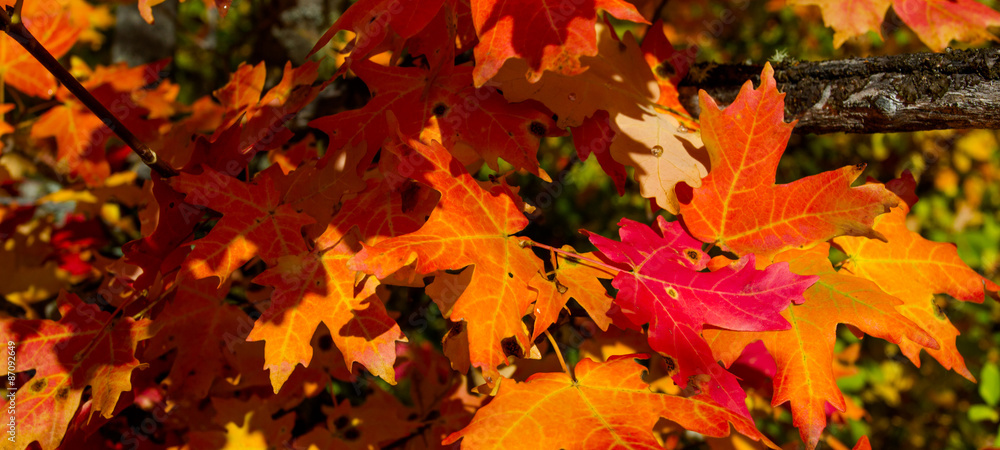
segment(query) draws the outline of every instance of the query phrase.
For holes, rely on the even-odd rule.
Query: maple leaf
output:
[[[453,321],[464,320],[468,326],[471,362],[483,371],[484,377],[491,385],[500,379],[496,367],[505,363],[508,355],[524,356],[530,347],[527,331],[521,320],[538,294],[528,286],[535,280],[542,264],[529,249],[523,248],[524,239],[512,236],[523,229],[528,223],[520,208],[520,199],[505,184],[484,188],[439,144],[432,141],[429,146],[410,139],[408,146],[396,144],[388,146],[403,162],[398,171],[441,192],[441,199],[423,226],[415,232],[384,240],[373,246],[367,246],[353,258],[348,266],[383,279],[411,263],[418,274],[427,274],[443,270],[456,270],[472,266],[471,282],[450,307],[442,307],[442,312]]]
[[[266,69],[264,61],[254,66],[244,63],[239,65],[226,84],[213,92],[213,96],[227,109],[226,119],[223,123],[225,128],[229,126],[250,108],[257,105],[264,87],[266,76]]]
[[[267,448],[270,443],[286,442],[290,439],[297,415],[293,411],[276,418],[273,404],[276,397],[261,398],[255,395],[246,399],[234,398],[211,398],[211,405],[216,412],[211,421],[219,426],[214,429],[205,427],[201,430],[188,432],[188,448],[248,449]]]
[[[179,192],[185,193],[185,203],[210,207],[224,215],[206,236],[193,242],[194,248],[185,259],[179,280],[186,278],[198,279],[214,276],[219,278],[219,287],[231,273],[257,255],[268,264],[274,264],[279,257],[287,255],[297,255],[307,250],[300,228],[314,222],[312,218],[296,211],[291,207],[281,203],[281,195],[274,187],[274,182],[267,172],[262,172],[249,184],[203,165],[204,171],[196,176],[185,172],[171,180],[171,186]]]
[[[297,211],[312,217],[317,222],[306,227],[306,235],[312,237],[324,233],[332,215],[346,194],[360,192],[367,194],[366,184],[357,174],[355,169],[364,153],[355,149],[346,148],[329,152],[320,159],[313,159],[300,164],[290,173],[285,176],[274,176],[277,190],[284,193],[282,202]],[[334,242],[341,237],[334,237]]]
[[[998,41],[997,37],[987,31],[988,27],[1000,25],[1000,12],[973,0],[893,0],[893,8],[896,13],[917,35],[928,47],[935,51],[943,51],[953,39],[962,42],[977,43],[989,40]]]
[[[326,240],[335,241],[340,239],[356,227],[363,242],[367,245],[372,246],[383,240],[415,231],[420,228],[437,203],[437,192],[409,180],[399,183],[392,183],[389,178],[368,179],[367,188],[355,197],[345,201],[323,236]],[[394,158],[390,153],[382,157],[384,162]]]
[[[226,374],[223,366],[234,366],[235,353],[234,344],[242,342],[250,328],[251,319],[237,307],[226,303],[225,298],[230,286],[227,282],[221,289],[210,279],[204,279],[189,283],[179,283],[169,302],[150,325],[151,338],[143,356],[145,360],[151,360],[173,349],[178,350],[167,378],[169,382],[169,392],[171,396],[201,399],[207,396],[213,381]]]
[[[275,287],[269,306],[258,319],[248,337],[248,341],[265,341],[265,368],[269,369],[273,388],[277,393],[298,364],[309,365],[313,352],[309,343],[321,321],[330,330],[333,341],[344,355],[345,364],[350,369],[356,360],[373,374],[394,385],[395,381],[392,365],[395,359],[395,341],[406,340],[395,321],[389,318],[381,301],[375,293],[377,282],[369,277],[356,288],[354,272],[348,269],[347,261],[357,253],[348,239],[329,247],[318,246],[313,252],[280,258],[275,265],[255,278],[254,283]]]
[[[686,429],[709,436],[729,436],[731,424],[737,431],[755,440],[759,440],[773,448],[778,448],[758,431],[751,420],[723,408],[704,396],[688,398],[653,393],[640,377],[646,368],[634,361],[647,355],[612,356],[606,363],[599,363],[587,358],[582,359],[575,368],[575,379],[563,373],[537,373],[522,383],[504,382],[491,402],[478,410],[469,426],[449,436],[442,443],[447,446],[462,439],[462,446],[472,448],[510,448],[523,445],[525,436],[532,436],[531,447],[542,449],[572,449],[626,447],[633,448],[661,448],[652,433],[653,425],[662,417],[676,422]]]
[[[62,292],[58,301],[61,317],[60,321],[1,318],[0,323],[0,334],[16,344],[16,369],[21,372],[34,370],[34,375],[25,386],[17,386],[18,441],[26,443],[37,441],[43,449],[52,449],[58,446],[79,405],[85,388],[90,385],[93,401],[92,412],[100,411],[103,417],[110,418],[121,393],[131,390],[130,378],[133,369],[146,367],[134,355],[138,341],[148,338],[149,320],[136,321],[128,317],[120,319],[107,331],[104,324],[112,318],[96,305],[83,303],[76,295]]]
[[[812,245],[840,235],[850,235],[885,239],[871,227],[875,218],[897,204],[897,197],[880,185],[850,186],[866,166],[850,166],[808,177],[783,185],[775,185],[775,172],[794,125],[783,122],[784,94],[778,94],[773,70],[768,62],[763,69],[760,88],[753,90],[751,81],[744,84],[736,100],[722,111],[707,93],[700,91],[702,135],[711,159],[711,171],[699,188],[678,187],[682,220],[691,234],[702,241],[717,244],[740,255],[754,253],[763,263],[784,249]]]
[[[0,40],[0,74],[4,82],[29,95],[47,99],[55,94],[57,86],[55,77],[36,60],[14,39],[6,37]],[[26,2],[21,14],[24,25],[55,58],[60,58],[70,50],[77,40],[82,30],[74,25],[68,11],[64,10],[62,6],[43,2]],[[2,7],[14,6],[14,0],[4,0]]]
[[[137,267],[138,273],[130,283],[133,288],[140,290],[148,289],[162,269],[168,271],[176,267],[163,268],[165,263],[176,258],[178,265],[191,248],[179,245],[191,237],[203,211],[183,201],[184,195],[174,190],[167,182],[153,172],[151,182],[144,187],[146,207],[140,212],[139,217],[143,238],[131,241],[122,245],[123,257],[119,264]]]
[[[825,25],[834,29],[833,46],[838,48],[850,38],[864,34],[870,31],[875,31],[881,38],[881,24],[890,5],[891,0],[790,0],[789,5],[815,5],[820,8]]]
[[[296,439],[296,444],[302,444],[306,447],[365,450],[375,448],[384,448],[389,445],[412,437],[421,427],[421,423],[406,418],[414,413],[390,394],[376,388],[361,405],[354,405],[350,402],[342,402],[334,407],[322,407],[327,419],[325,428],[321,427]]]
[[[901,299],[905,304],[898,309],[903,315],[924,327],[941,347],[925,349],[946,368],[954,370],[970,380],[974,380],[955,344],[955,338],[959,333],[943,314],[938,311],[933,301],[934,293],[945,293],[959,300],[980,303],[987,294],[997,299],[1000,287],[972,270],[960,259],[954,244],[932,242],[907,228],[906,218],[911,206],[917,201],[914,192],[916,182],[907,171],[902,177],[886,184],[900,199],[899,206],[889,213],[876,219],[875,229],[888,237],[888,242],[879,242],[853,237],[839,237],[832,241],[848,255],[842,270],[874,282],[884,291]],[[908,341],[899,344],[903,352],[916,366],[920,368],[920,349],[928,346]],[[904,278],[898,274],[907,274]]]
[[[57,145],[57,156],[64,171],[73,175],[80,175],[88,184],[95,185],[100,183],[110,175],[111,170],[104,153],[103,145],[108,136],[104,134],[104,139],[90,139],[99,130],[107,130],[102,120],[81,105],[77,104],[71,107],[62,105],[54,107],[42,115],[30,130],[33,138],[55,137]]]
[[[546,178],[540,170],[536,155],[541,137],[559,134],[549,114],[535,103],[510,104],[492,88],[474,89],[471,84],[472,67],[447,65],[435,73],[416,67],[384,67],[365,60],[355,62],[351,68],[368,86],[374,97],[362,108],[316,119],[308,124],[330,135],[330,147],[364,146],[367,150],[359,170],[365,169],[387,136],[393,136],[386,118],[389,111],[397,117],[400,130],[405,137],[416,137],[434,121],[440,129],[441,140],[447,149],[459,142],[464,142],[473,148],[494,171],[498,169],[497,158],[501,158],[518,168]]]
[[[615,301],[627,318],[637,325],[649,323],[649,341],[653,349],[675,359],[679,370],[674,379],[682,386],[699,375],[707,374],[713,379],[708,388],[712,398],[721,405],[749,417],[744,401],[745,395],[736,378],[721,368],[701,333],[706,325],[744,331],[755,331],[788,329],[789,323],[778,314],[792,302],[802,302],[802,294],[817,278],[812,276],[799,276],[789,272],[785,264],[772,264],[762,271],[754,269],[754,256],[748,256],[732,267],[706,273],[697,272],[705,267],[708,258],[700,249],[701,243],[685,233],[679,222],[668,223],[661,217],[657,217],[656,229],[625,219],[619,223],[621,243],[590,233],[590,239],[604,258],[629,268],[616,276],[611,284],[618,290]]]
[[[587,264],[577,259],[560,255],[553,252],[551,261],[553,268],[552,279],[545,278],[543,282],[538,284],[539,293],[535,306],[535,319],[532,336],[532,341],[538,338],[543,331],[556,322],[560,312],[571,298],[575,299],[579,305],[583,307],[601,330],[607,330],[611,320],[607,314],[611,306],[611,300],[599,279],[614,279],[614,274],[602,269]],[[592,253],[584,253],[579,255],[589,260],[596,259]],[[575,250],[569,246],[564,246],[562,250],[575,254]]]
[[[476,67],[474,75],[476,86],[481,86],[498,73],[507,60],[513,58],[524,59],[529,69],[521,75],[531,82],[538,82],[545,70],[570,76],[581,73],[588,68],[580,59],[584,56],[593,56],[598,53],[597,38],[595,30],[598,9],[620,19],[640,23],[648,23],[631,4],[618,0],[584,0],[577,2],[553,4],[541,4],[528,0],[501,1],[493,0],[471,0],[472,17],[479,39],[474,52]]]
[[[284,68],[281,81],[261,97],[265,68],[263,62],[257,66],[241,65],[237,72],[224,87],[214,92],[220,101],[227,102],[222,123],[211,137],[198,136],[189,160],[185,161],[185,169],[193,169],[201,163],[234,176],[248,165],[257,152],[279,147],[292,137],[292,133],[283,125],[301,109],[315,98],[332,80],[322,83],[313,83],[317,76],[318,64],[310,61],[294,69],[289,61]]]
[[[992,26],[1000,25],[1000,12],[973,0],[852,0],[847,2],[826,0],[793,0],[791,4],[815,5],[820,7],[826,25],[834,29],[834,47],[840,47],[847,39],[873,31],[881,36],[881,24],[891,3],[898,17],[912,29],[921,41],[934,51],[942,51],[953,41],[976,43],[998,39],[986,29]]]
[[[424,423],[431,422],[429,427],[425,425],[423,435],[411,439],[423,438],[425,442],[437,444],[452,433],[468,425],[475,411],[491,397],[470,393],[465,384],[465,377],[452,369],[448,358],[433,347],[430,342],[425,341],[418,345],[403,343],[396,344],[400,359],[396,366],[397,378],[412,380],[410,384],[410,398],[417,413],[416,420]]]
[[[404,40],[415,36],[426,28],[444,4],[444,0],[436,0],[416,2],[400,2],[396,0],[361,0],[347,9],[316,43],[309,54],[314,54],[328,43],[339,31],[346,30],[353,31],[356,35],[349,45],[351,58],[347,61],[363,59],[383,48],[383,44],[390,35],[390,30]],[[396,51],[403,45],[399,45],[392,49]],[[341,70],[346,69],[346,64]]]
[[[741,350],[754,341],[761,340],[776,362],[778,372],[773,376],[775,390],[772,400],[774,407],[790,401],[794,425],[799,428],[801,437],[810,449],[815,448],[826,425],[827,403],[840,412],[847,406],[833,374],[833,359],[837,324],[849,324],[867,334],[898,344],[905,338],[917,341],[926,346],[937,347],[935,340],[916,323],[904,316],[897,308],[902,301],[884,292],[874,283],[859,277],[835,271],[828,259],[829,244],[824,243],[807,250],[788,250],[775,256],[775,262],[788,262],[792,272],[802,275],[812,275],[819,280],[804,293],[805,303],[791,306],[781,315],[791,323],[790,330],[739,332],[724,330],[706,330],[704,334],[714,352],[728,367],[740,356]]]
[[[92,113],[63,86],[56,94],[63,103],[46,111],[31,128],[31,136],[36,139],[54,137],[56,142],[56,153],[60,170],[75,176],[80,176],[91,187],[100,186],[111,174],[111,165],[104,149],[113,133],[102,120]],[[147,84],[158,79],[158,73],[166,61],[130,68],[123,64],[107,67],[99,67],[95,70],[80,64],[77,71],[87,78],[82,84],[103,104],[111,105],[119,119],[140,139],[146,140],[158,134],[161,126],[167,124],[165,119],[151,117],[144,104],[169,104],[173,100],[142,89]],[[162,93],[169,96],[170,92]]]
[[[673,213],[679,212],[674,186],[682,181],[692,186],[699,186],[707,172],[700,149],[703,145],[700,136],[682,124],[677,117],[657,109],[656,101],[660,96],[658,84],[634,38],[629,32],[619,41],[608,27],[601,27],[598,43],[600,51],[594,56],[580,59],[588,65],[587,71],[573,76],[549,72],[533,83],[523,78],[526,62],[515,60],[506,64],[490,83],[499,86],[508,101],[517,102],[533,99],[541,102],[558,116],[559,127],[604,126],[599,111],[606,111],[610,119],[609,125],[614,136],[610,146],[610,155],[616,163],[602,161],[603,168],[617,180],[623,171],[618,164],[635,167],[635,177],[643,197],[655,199],[657,205]],[[602,130],[592,130],[583,134],[603,136],[609,134]]]

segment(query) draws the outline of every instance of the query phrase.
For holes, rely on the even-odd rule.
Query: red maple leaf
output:
[[[787,264],[774,264],[762,271],[754,269],[754,256],[748,256],[732,267],[706,273],[698,271],[704,269],[708,258],[700,249],[701,243],[689,236],[677,222],[668,223],[659,216],[655,230],[624,218],[619,224],[622,241],[618,242],[593,234],[589,237],[604,258],[628,268],[617,275],[612,283],[618,290],[615,302],[635,325],[649,324],[649,339],[652,349],[675,358],[679,371],[674,378],[683,387],[697,376],[707,374],[713,379],[708,385],[710,396],[723,406],[750,417],[744,402],[745,394],[734,376],[721,368],[701,333],[705,325],[741,331],[786,330],[790,325],[779,313],[792,302],[802,303],[802,294],[818,277],[798,276],[788,271]]]
[[[311,50],[310,55],[315,53],[324,46],[340,31],[347,30],[354,32],[356,37],[349,44],[351,60],[360,60],[387,47],[386,40],[393,36],[397,36],[403,40],[412,38],[425,29],[444,4],[443,0],[401,2],[397,0],[360,0],[345,11],[317,42]],[[397,50],[403,46],[401,41],[395,47],[391,50]]]
[[[525,0],[504,1],[490,0],[472,0],[473,20],[480,40],[475,49],[475,86],[482,86],[500,70],[506,60],[513,58],[526,59],[530,69],[526,75],[529,80],[537,81],[547,69],[566,75],[575,75],[587,69],[580,62],[580,56],[592,56],[597,54],[597,38],[595,27],[599,10],[604,11],[617,18],[638,23],[648,23],[632,5],[621,0],[585,0],[548,4]]]
[[[227,282],[220,289],[212,279],[204,279],[189,283],[180,283],[170,296],[167,304],[151,324],[150,329],[152,336],[143,355],[145,360],[151,360],[176,348],[176,355],[166,379],[171,397],[199,400],[207,396],[214,381],[230,374],[223,367],[235,367],[236,352],[234,346],[243,342],[252,322],[249,316],[238,307],[228,304],[225,299],[230,287]]]
[[[218,277],[220,286],[232,272],[257,255],[268,264],[274,264],[280,256],[297,255],[307,250],[301,231],[302,227],[315,221],[311,217],[295,211],[291,206],[281,203],[281,194],[275,189],[273,180],[268,172],[262,172],[249,184],[203,165],[204,171],[196,176],[186,172],[171,180],[171,185],[177,190],[186,194],[185,203],[210,207],[224,215],[206,236],[193,242],[194,248],[185,260],[178,281],[186,278],[197,279],[213,276]]]
[[[386,118],[389,111],[397,117],[400,132],[408,138],[415,138],[435,121],[445,148],[453,149],[456,143],[465,143],[481,156],[491,168],[497,169],[497,159],[501,158],[519,168],[541,176],[536,154],[541,138],[561,134],[551,117],[539,104],[533,102],[509,103],[492,88],[474,89],[471,84],[472,68],[467,66],[446,66],[437,73],[416,67],[384,67],[369,61],[356,61],[351,68],[367,84],[374,97],[362,108],[316,119],[308,124],[330,135],[330,148],[364,146],[367,155],[361,161],[360,171],[365,169],[387,136],[393,136]]]

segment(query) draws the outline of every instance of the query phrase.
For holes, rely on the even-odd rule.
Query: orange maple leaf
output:
[[[462,446],[470,448],[515,448],[525,445],[525,436],[531,436],[530,447],[540,449],[633,448],[661,448],[652,432],[654,424],[662,417],[676,422],[686,429],[709,436],[724,437],[730,434],[730,423],[739,432],[774,448],[778,448],[758,431],[751,420],[719,406],[704,395],[689,398],[653,393],[641,377],[646,368],[636,362],[636,358],[646,359],[646,355],[612,356],[607,362],[601,364],[586,357],[576,365],[576,380],[563,373],[540,373],[533,375],[523,383],[502,382],[498,393],[489,404],[479,409],[469,426],[448,436],[442,444],[447,445],[462,440]]]
[[[606,315],[612,304],[612,298],[607,294],[606,289],[601,283],[600,279],[611,280],[615,275],[609,271],[591,266],[576,259],[559,255],[553,252],[551,260],[553,268],[553,276],[551,280],[543,276],[544,282],[538,283],[539,294],[535,306],[535,319],[532,336],[532,341],[538,338],[548,327],[556,322],[560,312],[571,298],[575,299],[587,312],[600,329],[606,331],[612,320]],[[581,253],[582,257],[593,260],[597,258],[594,253]],[[571,246],[564,246],[562,250],[572,253],[577,253]]]
[[[83,28],[74,25],[70,12],[54,2],[26,2],[21,15],[24,25],[55,58],[59,58],[66,54],[79,38]],[[56,93],[57,84],[54,76],[46,69],[18,43],[7,35],[0,39],[0,74],[5,82],[28,95],[48,99]],[[0,7],[13,6],[15,2],[11,0],[5,0]]]
[[[82,177],[89,186],[99,185],[110,176],[111,170],[105,154],[104,144],[110,135],[110,130],[105,127],[103,121],[77,102],[72,102],[68,105],[58,105],[43,114],[31,129],[31,136],[37,139],[54,136],[56,143],[56,154],[59,161],[59,169],[64,172]]]
[[[791,0],[791,4],[815,5],[820,7],[825,24],[834,29],[834,47],[840,47],[847,39],[873,31],[881,36],[881,26],[888,8],[891,4],[897,16],[913,30],[921,41],[934,51],[942,51],[954,40],[959,42],[976,43],[988,40],[997,41],[997,37],[988,31],[989,27],[1000,25],[1000,13],[990,7],[972,0],[854,0],[848,1],[826,0]]]
[[[347,262],[354,255],[357,244],[345,239],[332,246],[319,246],[313,252],[280,258],[275,265],[253,279],[258,284],[276,287],[269,306],[255,324],[247,339],[249,341],[265,341],[265,368],[269,369],[274,392],[278,392],[298,364],[309,366],[313,351],[310,342],[321,321],[327,326],[334,342],[343,354],[348,370],[356,360],[370,372],[394,385],[395,341],[406,341],[397,324],[387,315],[384,305],[375,293],[377,282],[370,277],[364,280],[356,288],[354,272],[348,269]]]
[[[105,150],[107,143],[114,133],[63,86],[56,93],[57,98],[63,102],[45,112],[31,128],[31,136],[36,139],[54,136],[56,143],[56,153],[61,171],[80,177],[91,187],[99,186],[110,176],[111,168]],[[99,67],[92,70],[84,64],[75,64],[74,72],[87,79],[81,83],[101,102],[111,108],[112,112],[141,140],[147,140],[159,135],[161,125],[167,125],[166,119],[151,116],[144,105],[158,108],[161,115],[172,109],[175,92],[168,90],[146,90],[144,86],[158,79],[159,71],[167,61],[160,62],[129,68],[124,64]]]
[[[772,406],[791,401],[794,426],[799,428],[802,439],[810,450],[815,447],[826,424],[826,402],[841,412],[846,408],[844,397],[837,386],[833,371],[833,359],[837,324],[851,324],[867,334],[897,343],[906,338],[921,342],[924,346],[936,347],[937,343],[928,333],[897,310],[902,301],[885,293],[869,280],[835,271],[828,259],[829,245],[824,243],[807,250],[788,250],[775,256],[775,262],[787,261],[792,272],[802,275],[819,275],[819,280],[804,292],[805,303],[792,305],[781,314],[791,325],[791,329],[778,331],[742,332],[707,328],[703,333],[715,356],[724,361],[727,367],[738,359],[744,346],[761,339],[777,365]]]
[[[871,30],[881,36],[881,25],[892,0],[790,0],[789,5],[815,5],[820,8],[825,25],[834,29],[833,45],[838,48],[850,38],[864,34]]]
[[[838,237],[832,242],[848,254],[842,269],[858,276],[873,281],[884,291],[901,299],[905,304],[899,308],[902,314],[926,328],[939,344],[940,348],[924,348],[946,368],[954,370],[970,380],[976,380],[965,366],[964,360],[956,347],[955,338],[959,333],[946,317],[938,311],[933,298],[936,293],[945,293],[959,300],[980,303],[987,294],[997,298],[1000,287],[971,269],[960,259],[954,244],[932,242],[907,228],[906,217],[916,198],[914,194],[915,182],[908,172],[903,177],[887,184],[900,198],[899,206],[887,214],[876,219],[875,228],[889,239],[887,243],[852,237]],[[923,346],[911,341],[903,341],[900,346],[904,353],[916,366],[920,366],[920,351]]]
[[[121,318],[107,331],[104,324],[112,318],[95,304],[84,304],[76,295],[63,292],[58,301],[62,317],[59,321],[0,318],[0,334],[15,344],[17,372],[36,371],[25,386],[16,386],[17,420],[17,442],[28,444],[37,440],[43,449],[56,448],[62,440],[70,421],[76,413],[85,389],[89,384],[93,401],[91,412],[100,411],[103,417],[110,418],[121,394],[132,389],[130,378],[134,369],[146,367],[134,355],[138,341],[148,339],[149,320],[136,321],[129,317]]]
[[[473,365],[481,369],[489,384],[499,381],[498,366],[505,363],[509,355],[523,357],[531,346],[526,328],[521,320],[538,294],[528,285],[538,281],[537,273],[542,267],[541,261],[528,249],[523,246],[525,239],[512,236],[527,225],[528,221],[521,211],[519,197],[505,184],[484,188],[437,142],[426,145],[412,139],[407,146],[396,144],[387,146],[401,159],[398,171],[441,192],[441,199],[424,225],[415,232],[384,240],[373,246],[367,246],[350,262],[350,267],[383,279],[411,263],[418,274],[428,274],[443,270],[458,270],[472,265],[472,281],[452,305],[441,308],[446,317],[454,321],[464,320],[468,323],[470,357]]]
[[[736,100],[723,111],[707,93],[700,91],[702,135],[711,159],[711,170],[698,189],[678,184],[682,220],[692,235],[705,242],[715,243],[740,255],[756,254],[762,264],[784,249],[812,245],[840,235],[852,235],[883,239],[882,235],[871,228],[874,218],[898,203],[896,197],[880,185],[850,186],[863,170],[865,165],[850,166],[812,176],[785,185],[775,185],[775,171],[795,123],[783,123],[784,95],[778,93],[770,64],[766,64],[761,75],[761,85],[756,91],[749,80],[742,88]]]

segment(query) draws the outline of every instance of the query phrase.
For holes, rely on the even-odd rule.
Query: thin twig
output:
[[[575,253],[562,250],[543,244],[532,241],[523,241],[528,245],[535,247],[543,248],[562,255],[565,257],[575,259],[606,270],[615,274],[622,272],[622,269],[618,268],[596,260],[585,257]]]
[[[177,175],[177,171],[163,162],[158,160],[157,155],[146,144],[141,141],[123,124],[72,75],[58,62],[30,32],[21,21],[20,7],[0,8],[0,18],[2,30],[22,46],[93,113],[139,156],[142,161],[161,176],[166,178]],[[21,6],[20,0],[16,6]]]
[[[562,368],[567,375],[574,381],[576,381],[574,375],[568,367],[560,350],[555,340],[548,330],[545,330],[544,333],[555,351],[559,362]]]

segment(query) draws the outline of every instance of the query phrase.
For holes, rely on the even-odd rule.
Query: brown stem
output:
[[[798,119],[794,132],[799,133],[829,133],[834,132],[873,133],[966,128],[1000,129],[1000,117],[996,106],[1000,101],[1000,48],[947,51],[943,53],[922,53],[813,62],[785,62],[774,64],[778,90],[785,93],[785,120]],[[742,85],[749,79],[758,84],[762,65],[747,65],[697,63],[678,87],[682,104],[695,116],[699,116],[698,91],[702,88],[722,106],[734,100]]]
[[[593,266],[598,267],[615,274],[622,272],[622,269],[615,267],[593,259],[588,258],[578,254],[555,248],[550,246],[532,241],[522,241],[524,244],[549,250],[552,252],[562,255],[565,257],[575,259],[579,261]]]
[[[559,362],[561,366],[565,373],[569,376],[571,380],[576,381],[574,376],[572,372],[568,367],[558,346],[555,340],[548,330],[544,330],[545,335],[549,341],[557,356]]]
[[[2,30],[22,46],[89,109],[94,114],[139,156],[142,161],[161,176],[166,178],[177,175],[177,171],[163,162],[158,160],[157,155],[146,144],[141,141],[123,124],[72,75],[58,62],[30,32],[19,19],[20,11],[9,6],[9,11],[0,7],[0,18]]]

